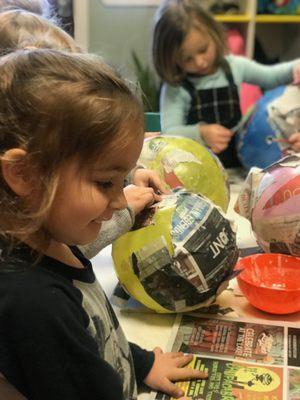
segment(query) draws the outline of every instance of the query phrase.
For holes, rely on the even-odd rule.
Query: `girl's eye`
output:
[[[207,47],[199,49],[198,53],[201,54],[206,52],[207,51]]]
[[[97,186],[102,189],[108,189],[112,188],[113,184],[113,182],[109,181],[104,181],[102,182],[96,182]]]
[[[189,57],[184,59],[184,63],[186,63],[186,64],[191,62],[192,61],[192,57]]]

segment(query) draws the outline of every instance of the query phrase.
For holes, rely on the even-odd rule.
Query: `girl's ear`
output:
[[[32,169],[28,165],[26,161],[26,156],[27,154],[25,150],[18,148],[14,148],[7,150],[1,158],[1,162],[2,174],[5,181],[12,191],[21,197],[25,197],[29,195],[32,191]]]

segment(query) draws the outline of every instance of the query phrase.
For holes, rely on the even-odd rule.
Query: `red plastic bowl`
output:
[[[240,288],[244,295],[251,304],[257,308],[264,311],[275,314],[288,314],[300,311],[300,258],[275,253],[273,254],[263,254],[253,255],[240,259],[236,265],[235,269],[242,270],[237,279]]]

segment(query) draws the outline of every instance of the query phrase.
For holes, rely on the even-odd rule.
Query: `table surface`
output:
[[[128,340],[137,344],[146,349],[151,350],[157,346],[166,349],[176,314],[157,314],[142,307],[122,309],[114,305],[114,309],[122,327]],[[241,293],[238,288],[236,280],[232,280],[228,289],[221,293],[217,299],[216,303],[223,307],[231,307],[234,311],[231,315],[236,317],[253,318],[257,320],[288,321],[295,323],[300,322],[300,312],[288,315],[274,315],[265,313],[251,306]],[[242,179],[237,176],[230,185],[231,198],[227,214],[228,218],[232,219],[236,225],[237,241],[239,248],[255,247],[257,244],[248,221],[234,212],[233,207],[241,187]],[[110,299],[117,282],[117,278],[115,273],[111,256],[111,246],[108,246],[99,253],[93,260],[94,269],[97,277],[108,297]],[[137,398],[140,400],[146,400],[150,394],[142,391]]]

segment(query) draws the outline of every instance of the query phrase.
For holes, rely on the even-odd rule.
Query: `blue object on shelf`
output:
[[[260,14],[274,14],[287,15],[300,14],[300,0],[292,0],[277,2],[273,0],[258,0],[257,7],[257,12]]]

